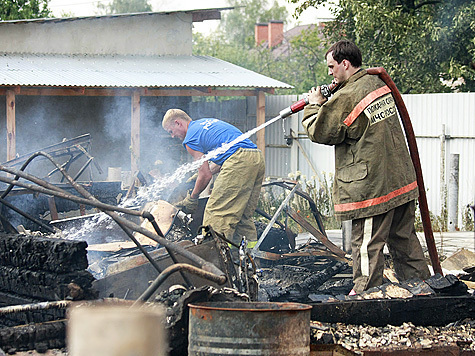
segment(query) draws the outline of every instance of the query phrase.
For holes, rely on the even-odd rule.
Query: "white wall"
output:
[[[108,54],[131,55],[192,55],[192,14],[179,12],[170,14],[144,14],[94,17],[0,22],[0,52],[74,54],[80,54],[103,55]]]

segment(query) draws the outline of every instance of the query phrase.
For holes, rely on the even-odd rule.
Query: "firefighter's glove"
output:
[[[185,199],[184,199],[176,204],[175,206],[187,214],[191,214],[195,212],[198,206],[198,198],[192,198],[190,193],[188,193]]]

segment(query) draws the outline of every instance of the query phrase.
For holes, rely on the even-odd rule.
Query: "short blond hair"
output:
[[[166,127],[172,120],[176,119],[180,119],[185,121],[188,122],[192,121],[192,120],[187,113],[180,109],[169,109],[165,114],[162,121],[162,126],[165,130],[167,128]]]

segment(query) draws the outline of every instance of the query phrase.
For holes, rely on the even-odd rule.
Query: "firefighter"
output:
[[[179,202],[176,206],[186,212],[191,214],[197,208],[199,195],[206,188],[214,173],[220,172],[215,181],[204,212],[203,225],[212,227],[214,231],[224,234],[227,238],[238,244],[244,235],[248,241],[257,241],[257,233],[252,217],[257,205],[261,188],[265,173],[265,167],[264,158],[261,152],[251,140],[245,139],[236,143],[223,153],[218,154],[215,158],[209,158],[212,163],[212,171],[210,167],[211,163],[206,161],[198,168],[198,175],[193,189],[183,201]],[[171,109],[166,112],[161,125],[172,137],[176,137],[183,141],[183,145],[195,161],[201,159],[204,155],[241,136],[242,132],[231,124],[214,118],[205,118],[197,120],[192,120],[187,113],[179,109]]]
[[[362,57],[359,48],[350,41],[342,40],[332,45],[325,55],[329,73],[339,88],[329,100],[320,92],[320,87],[312,88],[308,94],[309,104],[305,107],[302,124],[312,142],[335,146],[335,173],[333,191],[335,214],[342,220],[352,220],[352,225],[353,289],[350,294],[358,293],[383,283],[384,258],[383,249],[386,244],[393,260],[395,271],[400,281],[415,278],[427,279],[430,275],[420,243],[416,235],[414,226],[415,216],[415,200],[418,196],[418,188],[414,168],[408,152],[396,109],[395,101],[389,89],[377,75],[369,75],[362,67]]]

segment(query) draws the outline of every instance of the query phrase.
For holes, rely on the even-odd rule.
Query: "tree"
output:
[[[475,23],[473,19],[475,15],[475,2],[468,0],[442,0],[428,1],[406,0],[339,0],[339,7],[335,9],[335,21],[326,26],[326,33],[329,43],[346,37],[354,42],[362,49],[365,66],[383,66],[393,79],[401,92],[407,93],[443,92],[457,89],[464,91],[475,90]],[[296,16],[310,6],[316,7],[326,2],[326,0],[287,0],[298,5]],[[464,84],[455,87],[447,85],[462,77]]]
[[[246,8],[238,7],[230,12],[224,17],[221,30],[208,36],[198,33],[193,34],[194,47],[192,52],[196,55],[206,55],[215,57],[292,85],[296,88],[291,93],[300,94],[307,91],[318,83],[325,83],[329,81],[324,57],[324,53],[318,29],[314,27],[310,28],[297,37],[290,41],[288,50],[285,55],[276,56],[275,52],[268,48],[261,45],[256,46],[254,38],[254,25],[259,22],[266,23],[274,19],[286,20],[287,12],[276,3],[268,10],[259,6],[264,3],[254,0],[245,0],[245,2],[236,3],[235,6],[242,6],[246,4]],[[289,90],[285,90],[285,94],[289,94]]]
[[[129,13],[148,12],[152,11],[152,7],[147,0],[112,0],[112,2],[106,5],[99,3],[97,5],[98,12],[102,14],[114,14]]]
[[[299,34],[290,41],[290,52],[288,58],[291,67],[285,70],[291,75],[284,81],[295,86],[297,93],[307,92],[314,86],[331,83],[332,78],[328,75],[328,71],[324,57],[326,51],[322,37],[321,29],[317,26],[312,26]],[[280,62],[286,58],[279,58]]]
[[[0,0],[0,21],[23,19],[45,18],[51,16],[51,12],[48,8],[48,4],[49,0]]]

